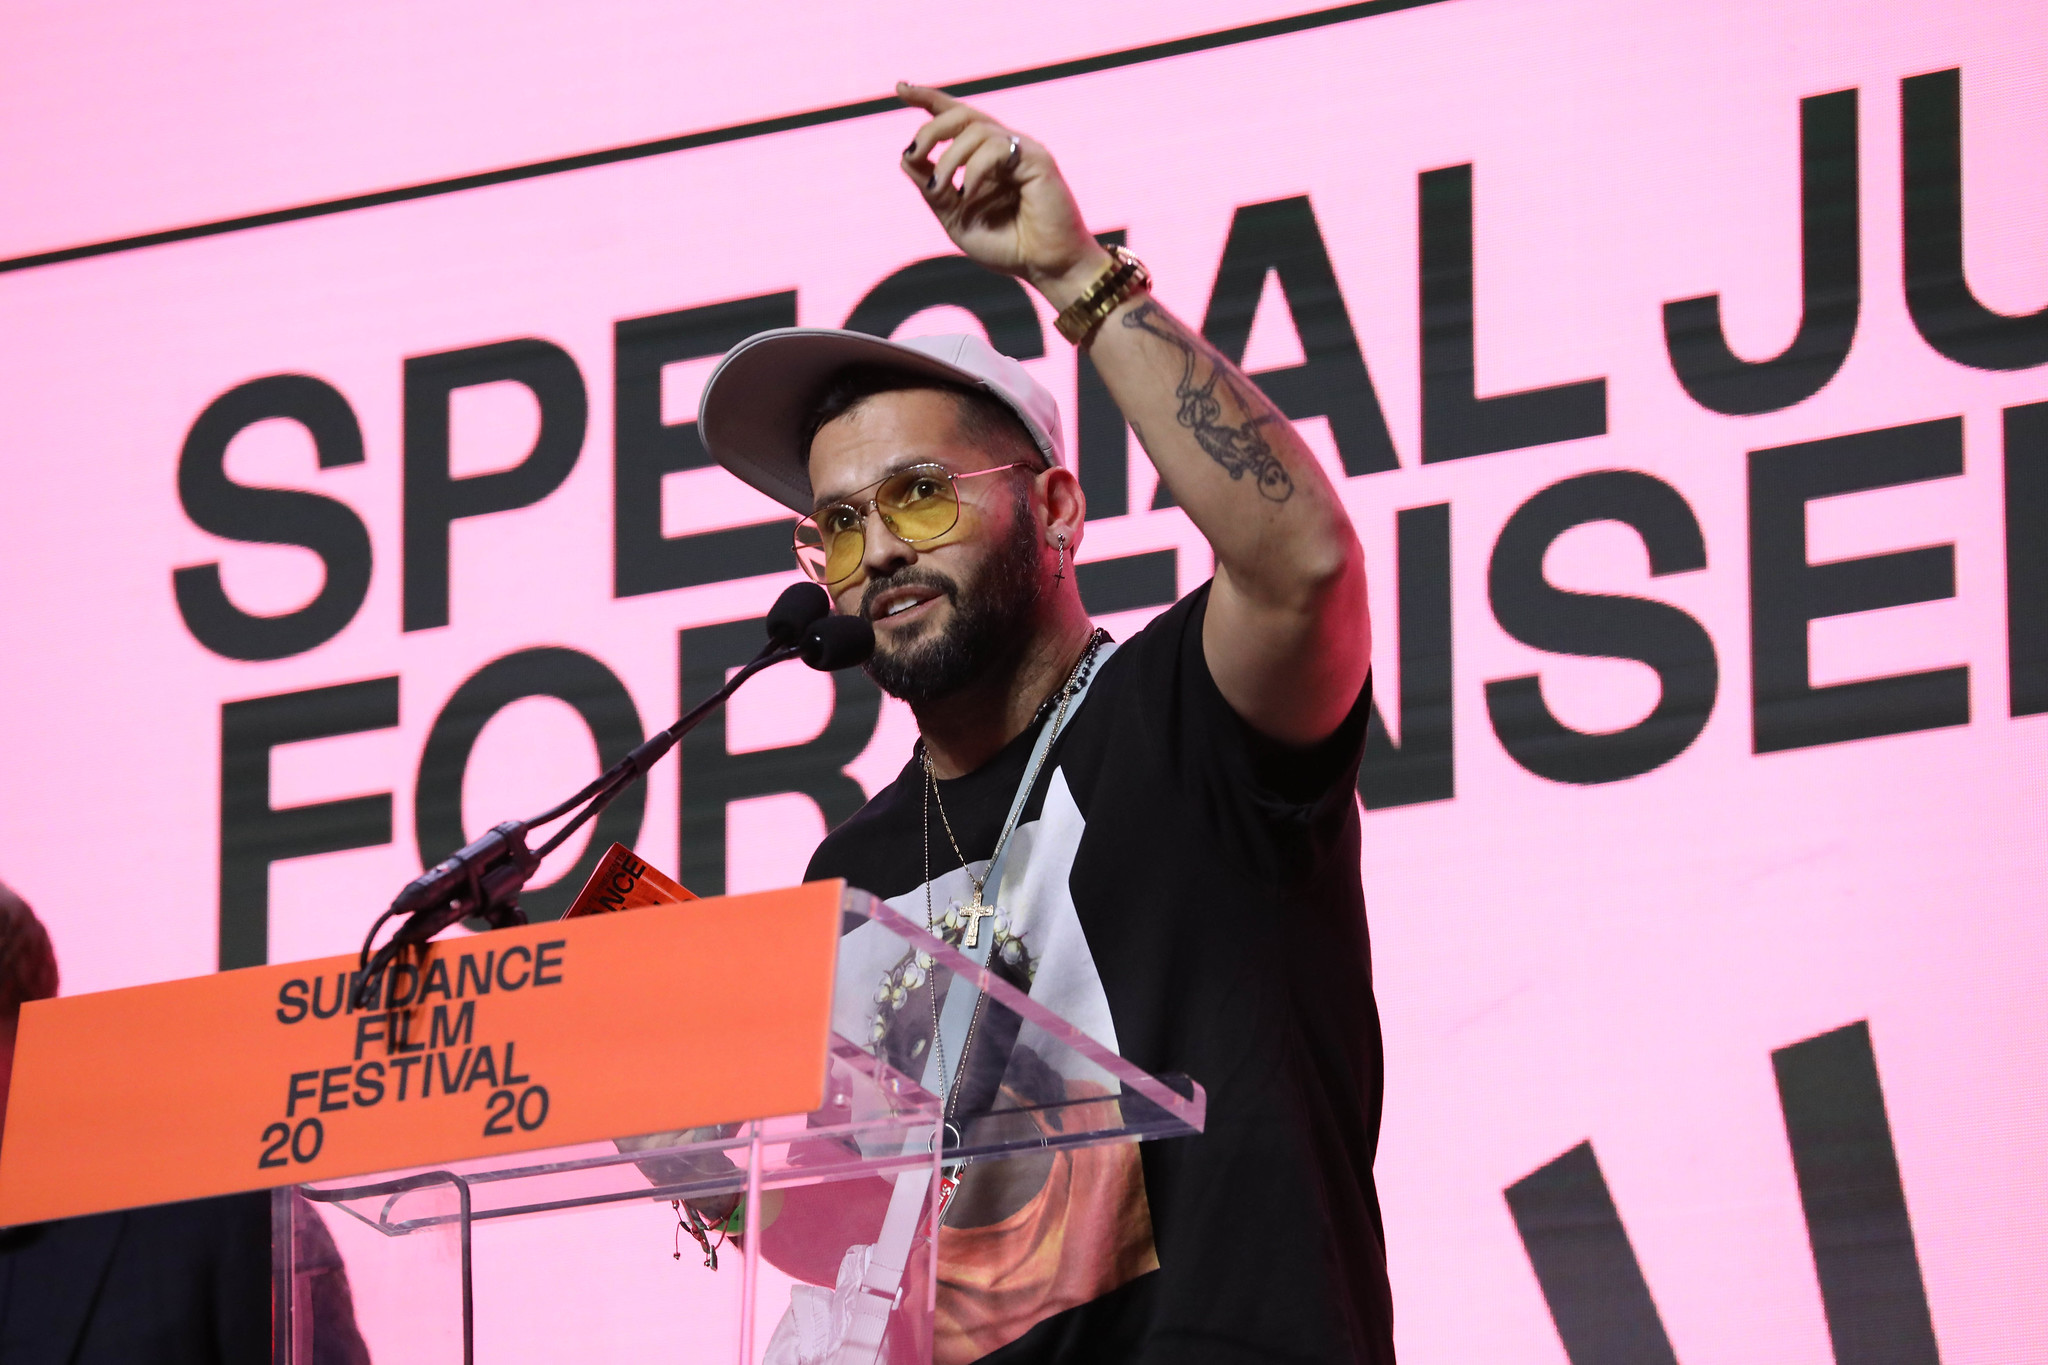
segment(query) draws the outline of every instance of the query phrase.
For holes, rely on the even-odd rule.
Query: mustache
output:
[[[882,592],[901,587],[931,587],[957,604],[958,585],[950,578],[935,571],[914,566],[906,566],[883,578],[871,579],[863,592],[859,612],[861,618],[873,621],[872,603]]]

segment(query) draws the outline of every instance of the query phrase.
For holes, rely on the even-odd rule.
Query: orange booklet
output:
[[[638,858],[622,844],[614,843],[606,853],[564,916],[569,919],[655,905],[680,903],[699,899],[696,895]]]

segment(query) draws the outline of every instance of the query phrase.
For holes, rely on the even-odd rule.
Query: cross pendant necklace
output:
[[[955,906],[966,921],[961,945],[966,948],[979,947],[978,931],[981,920],[997,914],[997,908],[984,903],[984,891],[989,870],[995,866],[993,854],[988,869],[978,878],[968,870],[972,896],[965,906]],[[924,769],[927,813],[931,804],[937,804],[948,839],[965,871],[968,865],[952,829],[942,801],[937,801],[937,780],[929,753],[920,749]],[[1007,828],[998,844],[998,852],[1008,833]],[[929,863],[929,835],[927,831],[926,843],[927,859]],[[929,896],[929,869],[927,869],[927,892]]]
[[[964,947],[973,948],[978,946],[978,928],[981,920],[996,913],[995,908],[983,905],[981,895],[981,889],[977,885],[970,903],[961,910],[967,922],[962,941]]]
[[[985,903],[984,895],[989,875],[1000,865],[1001,856],[1023,811],[1021,794],[998,836],[983,874],[978,878],[968,871],[972,893],[968,904],[959,910],[966,922],[961,944],[964,948],[979,948],[979,922],[998,913],[1000,908]],[[929,810],[936,804],[949,842],[964,871],[969,866],[938,792],[938,781],[930,753],[920,739],[918,753],[924,773],[925,862],[928,929],[937,930],[931,922],[931,888]],[[1057,700],[1057,707],[1049,723],[1054,738],[1063,727],[1073,696],[1107,634],[1098,628],[1092,634],[1064,683],[1041,706],[1040,715]],[[1021,790],[1026,793],[1033,789],[1050,752],[1049,743],[1040,753]]]
[[[929,751],[920,739],[918,750],[924,774],[922,810],[924,830],[923,847],[927,928],[935,936],[942,936],[932,914],[932,887],[930,810],[936,804],[951,848],[969,877],[972,893],[969,903],[959,910],[966,920],[961,942],[962,948],[979,948],[979,922],[998,913],[998,907],[985,904],[984,893],[989,876],[1001,865],[1001,857],[1024,809],[1026,795],[1035,788],[1053,744],[1064,726],[1072,702],[1100,646],[1110,637],[1097,628],[1062,686],[1040,706],[1041,715],[1057,701],[1049,726],[1049,733],[999,834],[987,865],[979,879],[971,872],[939,795],[937,777]],[[959,1102],[959,1077],[964,1074],[986,998],[978,991],[962,1055],[957,1060],[958,1074],[948,1075],[940,1026],[936,974],[929,981],[933,1048],[948,1129]],[[966,1165],[950,1166],[942,1179],[935,1219],[941,1225]],[[920,961],[930,967],[930,959],[920,956]]]

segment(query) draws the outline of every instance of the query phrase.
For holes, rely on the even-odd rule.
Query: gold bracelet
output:
[[[1146,267],[1122,245],[1109,247],[1111,261],[1079,298],[1060,311],[1055,320],[1056,328],[1064,338],[1077,347],[1085,343],[1108,316],[1126,300],[1150,286],[1151,277]]]

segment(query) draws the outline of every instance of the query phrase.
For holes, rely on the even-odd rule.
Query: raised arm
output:
[[[1334,488],[1289,422],[1240,371],[1150,296],[1141,293],[1111,312],[1088,343],[1092,360],[1164,481],[1216,552],[1217,568],[1204,629],[1206,661],[1225,699],[1254,728],[1285,743],[1307,745],[1331,735],[1356,700],[1369,666],[1370,644],[1363,552]],[[903,152],[902,167],[959,248],[978,263],[1026,280],[1058,310],[1077,299],[1099,275],[1110,258],[1091,236],[1052,157],[1042,146],[937,90],[902,84],[897,94],[933,115]]]

